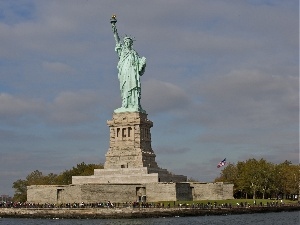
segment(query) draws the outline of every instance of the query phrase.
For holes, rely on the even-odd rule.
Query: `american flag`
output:
[[[219,168],[225,165],[226,163],[226,157],[224,160],[220,161],[218,165],[217,164],[217,168]]]

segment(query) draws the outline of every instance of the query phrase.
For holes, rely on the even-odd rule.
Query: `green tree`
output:
[[[246,192],[246,199],[248,196],[248,194],[252,195],[254,200],[259,192],[260,193],[261,193],[263,198],[265,198],[265,193],[270,191],[270,189],[272,178],[271,179],[272,164],[263,159],[258,160],[254,159],[250,159],[245,162],[240,162],[237,164],[239,176],[238,174],[237,186]]]
[[[278,164],[275,169],[276,171],[276,183],[275,188],[277,196],[279,195],[277,194],[282,194],[284,199],[288,195],[294,195],[299,193],[299,172],[300,166],[298,165],[292,165],[292,163],[288,161],[285,161],[285,162]]]
[[[275,181],[274,178],[274,171],[275,167],[274,164],[270,163],[263,159],[262,158],[259,162],[258,184],[258,190],[261,194],[262,192],[262,198],[265,199],[266,194],[270,195],[271,193],[272,187],[272,183],[273,185]]]
[[[287,161],[286,161],[282,163],[281,163],[276,166],[276,175],[277,173],[276,180],[276,185],[277,195],[280,194],[282,194],[284,199],[285,197],[286,199],[286,195],[288,191],[288,184],[289,170],[291,162]]]
[[[83,162],[79,164],[76,165],[78,166],[71,168],[73,169],[67,170],[65,171],[58,176],[56,180],[56,184],[65,185],[71,184],[72,182],[72,176],[86,176],[93,175],[94,171],[94,169],[102,169],[104,168],[102,164],[86,164]]]
[[[288,178],[287,192],[290,194],[297,195],[299,194],[299,174],[300,166],[298,165],[290,165],[290,168]]]
[[[34,171],[27,176],[26,179],[28,185],[40,185],[45,184],[45,180],[46,180],[44,175],[40,171],[36,170]]]
[[[56,174],[50,173],[46,176],[44,176],[44,183],[48,184],[49,185],[54,185],[58,183],[58,175]]]
[[[71,184],[72,180],[72,176],[88,176],[93,174],[95,168],[96,169],[102,169],[104,165],[100,164],[86,164],[83,162],[79,164],[78,165],[70,170],[67,170],[63,172],[58,175],[56,174],[50,173],[47,175],[43,175],[43,173],[37,170],[34,171],[27,175],[25,180],[21,180],[21,179],[18,180],[13,183],[13,188],[15,189],[14,200],[14,201],[18,201],[23,202],[27,200],[27,186],[34,185],[66,185]]]
[[[49,184],[47,181],[46,177],[40,171],[36,170],[35,170],[28,175],[25,180],[21,180],[21,179],[18,180],[13,183],[13,188],[15,189],[15,193],[13,199],[15,200],[13,201],[18,201],[23,202],[27,200],[27,186],[32,185],[36,185]]]
[[[28,184],[26,180],[22,180],[20,179],[14,182],[12,187],[14,188],[15,192],[13,199],[14,201],[21,202],[25,202],[27,199],[27,186]]]
[[[190,182],[200,182],[198,180],[192,177],[190,177],[190,179],[189,177],[187,181]]]
[[[236,165],[231,163],[227,163],[229,164],[221,171],[220,176],[215,179],[215,182],[229,182],[235,184],[238,177],[238,171]]]
[[[239,187],[237,182],[239,174],[238,169],[236,165],[232,163],[228,163],[226,167],[223,167],[225,168],[221,170],[220,176],[215,179],[214,182],[226,182],[234,184],[233,191],[234,195],[240,195],[241,193],[241,191]]]
[[[244,162],[238,162],[235,166],[235,164],[230,163],[221,171],[220,176],[215,179],[215,182],[221,181],[224,182],[229,182],[234,184],[234,192],[235,196],[241,196],[245,194],[245,198],[252,197],[255,199],[257,197],[263,198],[270,197],[276,197],[280,194],[282,194],[284,199],[287,196],[293,196],[299,193],[299,173],[300,165],[293,165],[288,161],[278,164],[277,165],[266,161],[265,159],[255,160],[257,159],[249,159]]]

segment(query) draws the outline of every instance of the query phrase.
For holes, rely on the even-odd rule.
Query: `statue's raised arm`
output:
[[[117,20],[115,15],[113,15],[110,21],[112,25],[112,29],[116,43],[115,51],[117,52],[119,57],[119,61],[117,66],[118,70],[118,76],[120,83],[120,87],[122,102],[122,106],[114,111],[115,113],[130,112],[139,112],[146,113],[142,108],[140,103],[141,95],[141,89],[140,76],[142,76],[145,70],[146,64],[146,57],[139,57],[138,53],[132,48],[133,43],[133,39],[129,36],[125,36],[121,42],[117,31],[116,24]]]
[[[116,45],[120,43],[120,39],[117,31],[116,25],[117,19],[116,20],[116,15],[112,15],[112,17],[110,21],[112,25],[112,29],[116,43]]]

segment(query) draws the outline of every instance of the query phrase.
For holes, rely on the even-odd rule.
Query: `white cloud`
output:
[[[150,113],[165,112],[170,112],[177,109],[177,110],[181,109],[186,106],[190,103],[189,97],[188,96],[183,89],[178,86],[171,83],[151,79],[143,83],[142,96],[143,101],[142,104],[148,108],[144,108]]]
[[[66,64],[59,62],[43,62],[42,65],[45,69],[50,71],[50,72],[66,74],[71,73],[75,71],[72,67]]]
[[[37,99],[33,100],[15,96],[5,93],[0,93],[0,120],[1,120],[20,117],[22,116],[32,114],[30,113],[36,114],[40,114],[44,112],[44,106],[45,106],[42,101]]]
[[[291,76],[275,76],[254,71],[241,70],[233,72],[223,76],[219,76],[198,84],[200,85],[195,85],[194,90],[197,90],[202,101],[200,106],[201,114],[211,115],[214,116],[214,120],[208,120],[204,118],[203,122],[211,122],[215,125],[219,124],[219,126],[226,125],[226,127],[232,126],[269,127],[273,127],[280,124],[291,124],[295,123],[297,119],[298,93],[298,78]]]
[[[56,123],[63,124],[79,124],[81,123],[95,120],[97,118],[96,113],[99,106],[101,97],[98,95],[99,93],[93,91],[83,90],[84,91],[72,92],[64,92],[59,94],[54,100],[55,101],[48,106],[51,112],[49,115],[50,120]]]
[[[52,102],[48,102],[45,100],[39,99],[23,98],[4,93],[0,93],[0,122],[2,119],[2,123],[13,123],[21,125],[22,123],[26,124],[29,122],[35,123],[40,122],[48,124],[54,123],[57,124],[79,124],[85,122],[90,122],[97,119],[97,113],[99,113],[99,106],[101,106],[100,102],[104,97],[95,91],[87,90],[80,90],[76,92],[61,92]],[[23,120],[24,117],[32,119],[29,121]]]
[[[73,160],[88,159],[87,152],[109,143],[106,123],[114,109],[120,106],[119,88],[117,78],[117,56],[114,50],[114,40],[109,21],[112,14],[116,12],[118,20],[117,24],[120,35],[129,34],[137,37],[134,47],[140,55],[147,57],[147,67],[142,79],[142,105],[155,125],[153,132],[153,144],[163,151],[185,152],[186,167],[181,164],[179,174],[189,173],[196,174],[193,170],[214,176],[215,167],[202,163],[208,162],[223,153],[236,159],[244,159],[251,148],[255,146],[254,156],[262,156],[272,161],[286,156],[288,160],[295,156],[295,149],[298,150],[299,62],[299,2],[295,0],[287,1],[260,1],[258,5],[248,1],[201,1],[197,0],[141,1],[129,0],[123,3],[108,0],[68,1],[24,1],[17,4],[10,0],[0,2],[0,40],[1,44],[0,61],[0,126],[1,149],[14,152],[26,149],[26,154],[30,155],[40,165],[32,165],[31,161],[18,156],[0,170],[16,169],[27,171],[58,168],[61,161],[44,159],[46,155],[65,154],[60,158],[76,153],[76,157],[70,158],[66,166],[74,166]],[[178,168],[177,162],[182,160],[179,154],[167,155],[161,154],[161,163],[167,167]],[[99,159],[103,157],[107,148],[100,147]],[[16,163],[21,166],[8,168]]]

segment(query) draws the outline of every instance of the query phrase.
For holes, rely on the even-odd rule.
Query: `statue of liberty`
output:
[[[141,96],[141,89],[140,76],[142,76],[145,70],[146,64],[146,57],[139,57],[138,53],[132,48],[133,42],[133,38],[126,36],[123,38],[123,42],[121,42],[117,31],[116,24],[117,20],[114,14],[111,19],[112,28],[114,35],[116,43],[115,51],[116,51],[119,57],[119,61],[117,66],[118,70],[118,78],[120,83],[120,87],[122,102],[122,107],[114,110],[115,113],[124,112],[141,112],[145,113],[141,106],[140,102]]]

